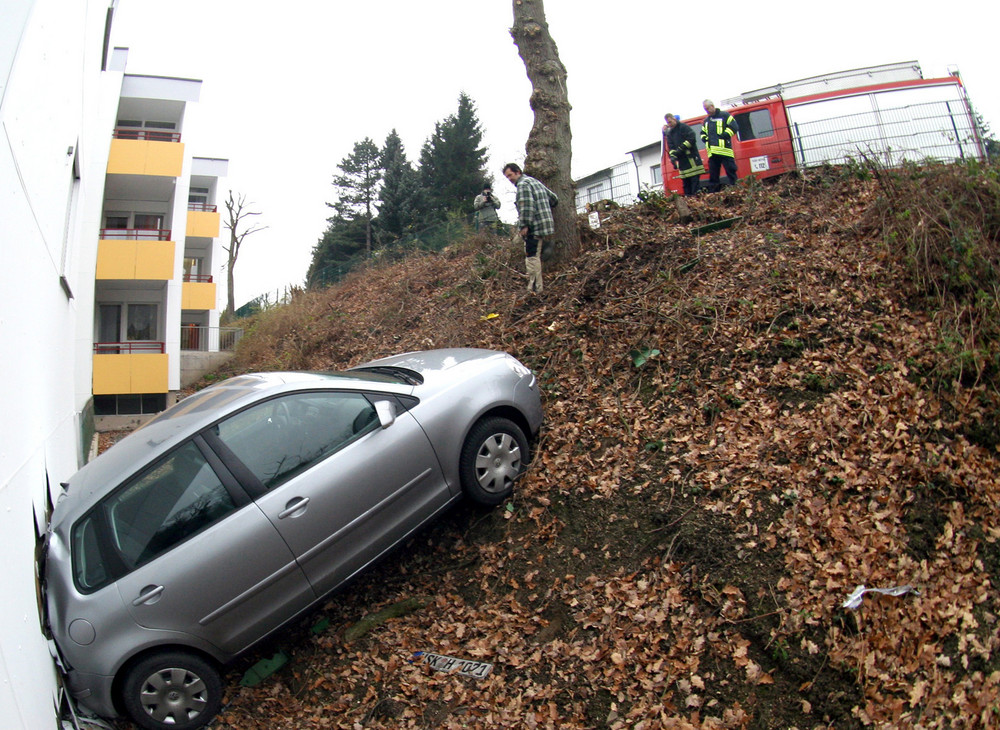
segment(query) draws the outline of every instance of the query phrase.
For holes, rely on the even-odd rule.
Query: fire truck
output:
[[[752,176],[762,179],[809,167],[866,160],[888,167],[896,167],[905,162],[920,162],[930,158],[941,161],[984,159],[984,147],[968,96],[956,70],[946,77],[925,79],[917,62],[904,62],[850,70],[802,79],[748,92],[721,102],[720,108],[730,113],[738,123],[739,133],[734,148],[739,178]],[[665,192],[681,193],[682,182],[672,165],[664,142],[660,158]],[[707,171],[707,159],[700,133],[705,115],[682,120],[694,130]],[[706,189],[708,176],[701,175],[701,189]]]

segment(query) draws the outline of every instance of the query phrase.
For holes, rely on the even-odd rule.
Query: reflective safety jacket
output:
[[[714,113],[706,118],[701,130],[701,138],[705,142],[709,157],[714,156],[734,157],[733,140],[738,132],[738,126],[736,120],[730,115],[717,108]]]
[[[705,172],[698,149],[694,131],[687,125],[679,121],[673,128],[668,128],[664,136],[669,152],[669,156],[678,172],[680,178],[684,179],[700,175]]]

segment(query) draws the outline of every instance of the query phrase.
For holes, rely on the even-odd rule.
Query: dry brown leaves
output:
[[[968,440],[969,425],[998,409],[996,393],[980,386],[930,387],[939,336],[932,316],[907,302],[904,282],[876,239],[857,231],[872,189],[856,182],[821,179],[725,193],[691,202],[701,223],[742,215],[738,225],[696,238],[663,212],[646,206],[614,213],[586,237],[580,258],[546,274],[546,294],[527,297],[516,243],[477,238],[443,253],[359,273],[336,289],[305,294],[289,308],[260,318],[232,370],[341,367],[400,350],[462,345],[508,349],[539,372],[548,420],[536,458],[511,507],[484,514],[463,507],[310,617],[330,619],[331,629],[313,636],[304,626],[277,637],[294,661],[258,689],[237,688],[238,672],[273,646],[237,665],[219,728],[475,727],[538,728],[992,727],[1000,721],[996,577],[1000,570],[997,453]],[[426,609],[385,624],[355,645],[344,645],[341,630],[367,613],[412,595],[433,596]],[[419,649],[495,663],[494,672],[484,681],[436,673],[408,660]],[[913,584],[921,593],[895,598],[869,594],[855,613],[840,605],[858,584],[879,587]],[[641,369],[634,366],[628,352],[645,346],[661,352]]]

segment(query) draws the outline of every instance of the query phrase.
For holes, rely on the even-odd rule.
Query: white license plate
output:
[[[751,157],[750,162],[750,167],[753,172],[760,172],[770,170],[768,157],[766,156]]]
[[[463,659],[432,653],[418,652],[415,656],[416,661],[424,663],[437,671],[455,673],[480,679],[487,677],[492,670],[494,664],[483,662]]]

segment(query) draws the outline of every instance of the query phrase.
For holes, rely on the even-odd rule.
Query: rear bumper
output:
[[[117,717],[119,713],[114,706],[112,694],[113,677],[83,673],[71,669],[65,676],[69,694],[79,706],[97,715],[108,718]]]

